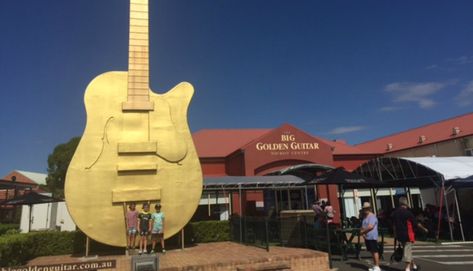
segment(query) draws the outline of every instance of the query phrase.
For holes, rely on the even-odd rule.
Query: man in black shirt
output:
[[[400,207],[395,210],[391,215],[393,223],[393,227],[395,238],[402,244],[403,248],[403,259],[406,264],[405,271],[418,270],[418,266],[414,263],[412,255],[413,244],[415,243],[415,227],[418,227],[427,232],[429,231],[419,223],[417,221],[413,213],[409,209],[407,198],[401,197],[399,200]]]

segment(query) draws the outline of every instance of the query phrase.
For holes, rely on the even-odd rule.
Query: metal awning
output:
[[[473,157],[379,157],[366,162],[356,169],[355,172],[364,176],[376,178],[382,182],[388,184],[393,187],[410,186],[408,187],[416,186],[421,187],[436,186],[440,185],[443,181],[464,178],[473,174]]]
[[[278,176],[232,176],[210,177],[205,177],[203,186],[204,190],[207,189],[223,189],[228,190],[242,188],[249,189],[272,188],[270,187],[278,188],[298,186],[301,186],[305,184],[304,180],[296,176],[290,175],[282,175]]]

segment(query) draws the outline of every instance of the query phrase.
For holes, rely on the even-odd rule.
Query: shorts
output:
[[[128,227],[127,233],[128,231],[128,235],[134,235],[138,232],[137,231],[135,227],[130,227],[129,229]]]
[[[365,240],[365,243],[367,251],[372,252],[370,253],[375,253],[379,252],[378,243],[378,241],[376,240]]]
[[[158,227],[159,228],[153,228],[151,232],[151,235],[154,237],[162,236],[163,234],[163,229]]]
[[[402,243],[403,249],[403,261],[406,262],[412,262],[413,258],[412,253],[413,247],[413,243],[409,242],[405,242],[407,243]]]
[[[149,234],[149,233],[148,229],[141,229],[140,234],[140,236],[148,236]]]

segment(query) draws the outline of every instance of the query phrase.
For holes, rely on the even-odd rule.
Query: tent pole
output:
[[[241,184],[238,185],[239,189],[239,203],[240,219],[240,242],[241,244],[243,240],[242,237],[242,230],[243,232],[242,225],[243,212],[242,207],[242,195]]]
[[[376,196],[374,192],[374,189],[372,188],[370,188],[370,193],[373,205],[373,210],[374,214],[378,215],[377,214],[377,209]]]
[[[278,217],[279,213],[279,207],[278,194],[278,190],[275,189],[274,192],[275,204],[276,214]]]
[[[447,195],[447,193],[444,189],[444,195],[445,207],[448,221],[447,221],[449,226],[450,236],[452,242],[454,240],[453,236],[453,232],[451,223],[450,218],[450,214],[448,202]]]
[[[344,192],[343,185],[340,185],[339,188],[340,193],[341,207],[340,213],[341,221],[342,229],[344,225],[343,226],[344,221],[345,211],[344,196]]]
[[[288,204],[288,210],[292,210],[292,205],[291,200],[290,191],[291,190],[287,189]]]
[[[439,192],[439,205],[438,220],[437,231],[436,240],[439,240],[440,230],[441,227],[442,211],[443,200],[442,193],[444,193],[444,185],[443,178],[442,178],[440,191]]]
[[[305,193],[305,197],[306,209],[309,209],[308,193],[307,185],[304,186]]]
[[[456,208],[459,222],[460,228],[462,239],[464,242],[465,240],[465,239],[463,227],[461,215],[459,208],[458,198],[457,191],[458,190],[454,189],[454,195]]]
[[[392,208],[393,209],[395,209],[395,202],[392,189],[390,186],[389,191],[391,200]]]

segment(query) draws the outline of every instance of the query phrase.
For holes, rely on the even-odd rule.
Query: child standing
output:
[[[138,225],[138,229],[140,236],[140,240],[139,255],[140,255],[147,252],[147,239],[151,228],[152,216],[150,212],[149,211],[149,205],[148,203],[144,203],[142,212],[138,215],[138,219],[139,221]]]
[[[127,231],[128,237],[127,239],[128,243],[127,245],[128,249],[135,249],[135,245],[137,229],[138,216],[138,212],[136,209],[136,204],[132,202],[129,206],[129,209],[126,215]]]
[[[155,208],[156,212],[152,214],[153,227],[152,230],[152,248],[151,253],[155,252],[156,243],[159,238],[161,245],[162,249],[162,253],[165,253],[164,238],[164,223],[165,217],[163,212],[161,212],[161,207],[160,203],[156,203]]]

